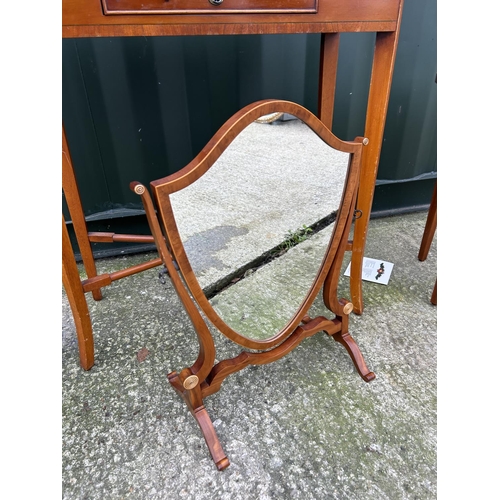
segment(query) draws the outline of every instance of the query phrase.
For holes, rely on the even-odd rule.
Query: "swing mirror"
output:
[[[210,304],[222,321],[244,338],[258,341],[270,339],[278,335],[295,316],[312,287],[326,253],[330,238],[322,234],[315,234],[318,222],[322,220],[326,231],[333,232],[333,222],[341,200],[351,154],[337,150],[326,143],[302,120],[288,113],[271,113],[254,120],[241,131],[203,175],[182,189],[172,192],[169,196],[179,235],[193,273]],[[181,263],[181,272],[185,275],[185,267]],[[276,259],[272,266],[268,264],[271,259]]]

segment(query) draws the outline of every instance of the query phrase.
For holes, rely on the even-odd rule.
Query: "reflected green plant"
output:
[[[306,240],[312,232],[312,229],[304,224],[302,227],[294,231],[288,229],[285,239],[281,245],[281,250],[287,250]]]

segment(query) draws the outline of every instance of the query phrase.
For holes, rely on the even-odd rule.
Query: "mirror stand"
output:
[[[199,425],[218,470],[222,470],[229,466],[229,460],[224,452],[203,402],[205,398],[218,391],[226,377],[250,365],[259,365],[271,363],[287,355],[305,339],[319,332],[324,332],[345,347],[362,379],[367,382],[375,379],[375,374],[368,369],[358,346],[349,333],[349,315],[353,309],[353,304],[347,300],[338,298],[338,283],[343,256],[347,248],[349,232],[353,221],[359,182],[362,149],[369,141],[365,138],[357,138],[351,142],[344,142],[336,137],[309,111],[294,103],[276,100],[265,100],[246,106],[227,121],[195,159],[180,171],[151,183],[152,197],[142,183],[132,182],[130,188],[141,197],[158,251],[170,279],[195,329],[199,345],[199,354],[193,365],[168,375],[169,382],[184,400]],[[276,112],[290,113],[300,119],[330,147],[349,154],[349,162],[342,197],[326,253],[313,283],[301,304],[292,318],[281,330],[265,340],[256,340],[242,335],[230,328],[211,306],[193,272],[178,230],[170,199],[171,194],[188,186],[203,176],[239,134],[258,118]],[[229,339],[244,348],[236,357],[223,360],[215,363],[216,353],[214,340],[200,309],[214,326]],[[324,305],[334,314],[331,319],[324,316],[308,317],[308,311],[322,288]]]

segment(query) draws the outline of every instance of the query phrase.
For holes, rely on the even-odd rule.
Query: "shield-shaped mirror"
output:
[[[262,101],[246,107],[229,120],[194,160],[179,172],[151,183],[157,206],[172,254],[193,297],[211,322],[227,337],[241,345],[255,349],[266,349],[278,344],[296,328],[320,289],[330,268],[352,205],[357,184],[361,142],[344,142],[335,137],[315,116],[299,105],[284,101]],[[220,286],[219,277],[228,276],[237,287],[249,272],[245,267],[250,261],[258,264],[252,279],[256,283],[252,296],[243,293],[238,300],[223,291],[213,294]],[[306,244],[299,245],[314,231],[310,226],[326,220],[336,220],[330,225],[331,237],[321,250]],[[308,267],[291,269],[287,267],[286,251],[302,252],[309,263]],[[278,257],[283,264],[274,266],[274,275],[269,276],[265,266],[259,268],[259,258]],[[277,309],[277,297],[286,306]]]

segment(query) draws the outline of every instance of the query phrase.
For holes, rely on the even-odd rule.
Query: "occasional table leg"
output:
[[[318,116],[328,129],[332,131],[333,117],[334,101],[338,60],[340,35],[339,33],[322,33],[321,38],[320,67],[318,101]]]
[[[430,300],[433,305],[437,305],[437,279],[436,279],[433,291]]]
[[[62,274],[63,284],[67,294],[69,303],[71,308],[75,324],[78,342],[80,359],[80,364],[84,370],[89,370],[94,364],[94,345],[92,327],[88,307],[81,283],[79,274],[65,222],[63,217],[62,224]]]
[[[88,236],[87,228],[83,212],[78,188],[72,164],[64,129],[63,126],[62,135],[62,178],[63,190],[65,194],[68,207],[85,269],[88,278],[92,278],[97,276],[97,272],[93,255]],[[102,300],[102,293],[100,289],[94,289],[92,293],[94,300]]]
[[[397,46],[400,22],[397,31],[388,33],[384,32],[377,32],[368,100],[364,135],[369,141],[363,153],[360,183],[357,206],[356,208],[361,211],[361,217],[355,221],[352,249],[351,278],[351,297],[355,314],[362,314],[364,308],[361,285],[361,280],[363,257],[366,242],[368,226],[373,200],[384,131]]]
[[[433,240],[437,225],[437,183],[434,187],[434,189],[428,213],[419,251],[418,258],[421,261],[425,261],[428,255],[429,250]]]
[[[426,261],[433,239],[437,225],[437,182],[434,187],[433,193],[428,213],[424,230],[418,255],[418,259],[421,261]],[[437,305],[437,278],[436,280],[430,301],[433,305]]]

